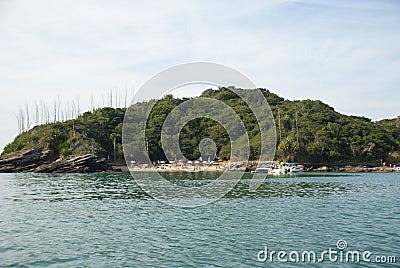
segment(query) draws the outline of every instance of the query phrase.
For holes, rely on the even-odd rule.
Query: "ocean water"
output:
[[[146,195],[137,185],[129,174],[0,174],[0,267],[267,267],[272,265],[280,267],[301,266],[328,267],[386,267],[400,265],[400,173],[326,174],[306,174],[296,177],[267,178],[257,191],[250,193],[248,187],[250,175],[246,175],[231,192],[216,202],[196,208],[176,208],[161,203]],[[213,179],[218,174],[208,173],[199,173],[193,176],[182,174],[168,174],[169,179],[189,185],[197,185]],[[326,254],[323,262],[297,260],[295,252],[314,251],[319,259],[321,252],[329,249],[338,251],[331,261]],[[369,262],[345,260],[344,255],[347,251],[370,252]],[[287,262],[278,260],[276,255],[264,260],[266,246],[268,256],[274,251],[285,251]],[[390,256],[395,256],[397,264],[376,263],[376,259],[389,261]]]

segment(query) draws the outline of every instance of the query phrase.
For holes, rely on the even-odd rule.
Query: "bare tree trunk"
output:
[[[124,102],[124,108],[127,108],[127,88],[125,85],[125,89]]]
[[[45,118],[45,109],[44,102],[42,101],[40,101],[41,118],[41,121],[40,119],[41,124],[44,124]]]
[[[21,129],[20,118],[17,114],[16,117],[17,121],[18,135],[20,135],[22,130]]]
[[[26,119],[26,130],[29,130],[30,128],[30,119],[29,108],[29,104],[27,103],[25,103],[25,107]]]
[[[115,101],[114,99],[115,105],[114,103],[116,109],[117,107],[118,103],[117,105],[118,101],[118,95],[117,88],[115,88],[114,90],[114,94],[115,98],[114,96]]]
[[[118,97],[119,95],[118,100],[118,108],[121,108],[122,104],[121,105],[122,101],[122,97],[121,90],[119,87],[118,92]]]
[[[46,124],[49,124],[50,122],[50,110],[48,106],[46,104]]]
[[[20,107],[19,114],[20,121],[20,125],[21,133],[25,132],[25,123],[24,112],[22,108],[23,107]]]
[[[20,135],[22,133],[21,122],[20,114],[15,114],[15,115],[17,122],[18,135]]]
[[[90,99],[91,102],[90,107],[90,111],[93,112],[94,110],[94,106],[93,95],[91,95],[91,101]]]
[[[73,119],[75,116],[76,107],[75,104],[74,100],[72,100],[71,118]]]
[[[66,120],[69,120],[71,112],[71,106],[69,100],[67,103],[67,107],[66,110],[67,108]]]
[[[76,113],[76,117],[75,118],[79,117],[80,115],[80,107],[79,96],[77,96],[76,99],[76,109],[77,107]]]
[[[57,112],[58,110],[57,115],[57,121],[60,121],[60,117],[61,107],[60,95],[58,95],[57,98],[57,107],[58,105]]]
[[[35,107],[35,125],[39,125],[40,120],[39,115],[40,117],[39,112],[39,107],[37,102],[36,99],[34,103]]]
[[[118,92],[116,87],[114,90],[115,94],[115,98],[114,96],[115,102],[115,108],[119,107],[118,106]]]
[[[54,112],[53,117],[54,115],[53,121],[54,123],[57,122],[57,101],[55,100],[53,104],[54,105],[53,109],[54,107]]]

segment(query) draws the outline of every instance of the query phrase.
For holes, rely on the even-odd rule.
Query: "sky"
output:
[[[344,114],[365,116],[374,120],[400,116],[400,1],[316,1],[312,0],[228,1],[62,1],[38,1],[0,0],[0,150],[17,135],[17,115],[20,107],[41,101],[50,105],[57,99],[66,104],[79,98],[81,110],[90,109],[92,102],[101,107],[110,90],[127,91],[129,97],[150,77],[170,66],[193,61],[209,61],[227,65],[245,74],[259,87],[266,88],[287,99],[320,99]]]

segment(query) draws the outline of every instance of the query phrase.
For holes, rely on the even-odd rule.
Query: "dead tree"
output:
[[[79,100],[77,97],[75,104],[75,110],[74,117],[73,119],[77,118],[79,116],[80,112],[79,104]]]
[[[28,103],[25,103],[25,107],[26,121],[26,130],[29,130],[30,128],[30,124],[31,124],[30,120],[29,105]]]
[[[58,95],[57,98],[57,107],[58,105],[57,112],[57,121],[60,121],[61,104],[60,101],[61,103],[60,99],[60,95]]]
[[[94,104],[93,95],[91,95],[90,106],[90,111],[93,112],[94,110]]]
[[[19,130],[20,128],[20,133],[26,132],[25,131],[25,119],[24,112],[22,107],[20,107],[19,112],[19,121],[20,125]]]
[[[53,117],[54,115],[53,120],[54,123],[57,122],[57,101],[55,100],[53,104],[53,109],[54,109],[53,113],[54,111]]]
[[[45,105],[43,101],[40,101],[40,105],[41,117],[40,123],[43,124],[44,124],[45,120]]]
[[[127,108],[127,88],[125,85],[124,103],[124,108]]]
[[[18,135],[20,135],[22,130],[21,131],[21,126],[20,119],[19,115],[15,115],[17,122]]]
[[[39,106],[36,100],[35,101],[34,103],[35,107],[35,125],[39,125],[40,120],[39,107]]]

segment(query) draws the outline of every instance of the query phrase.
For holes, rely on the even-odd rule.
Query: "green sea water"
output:
[[[320,267],[386,267],[400,265],[400,173],[326,174],[305,174],[297,177],[267,178],[256,192],[248,192],[250,174],[246,175],[231,192],[216,202],[196,208],[176,208],[158,202],[143,192],[129,174],[0,174],[0,267],[268,267],[272,266],[287,267],[309,266]],[[371,259],[377,256],[396,256],[396,264],[385,264],[374,262],[347,263],[325,259],[322,263],[313,263],[272,260],[260,261],[266,246],[271,251],[310,251],[321,252],[330,248],[338,251],[337,240],[345,240],[347,244],[346,250],[371,251]],[[197,173],[196,175],[178,174],[167,174],[170,180],[187,186],[205,184],[219,174],[207,173]]]

